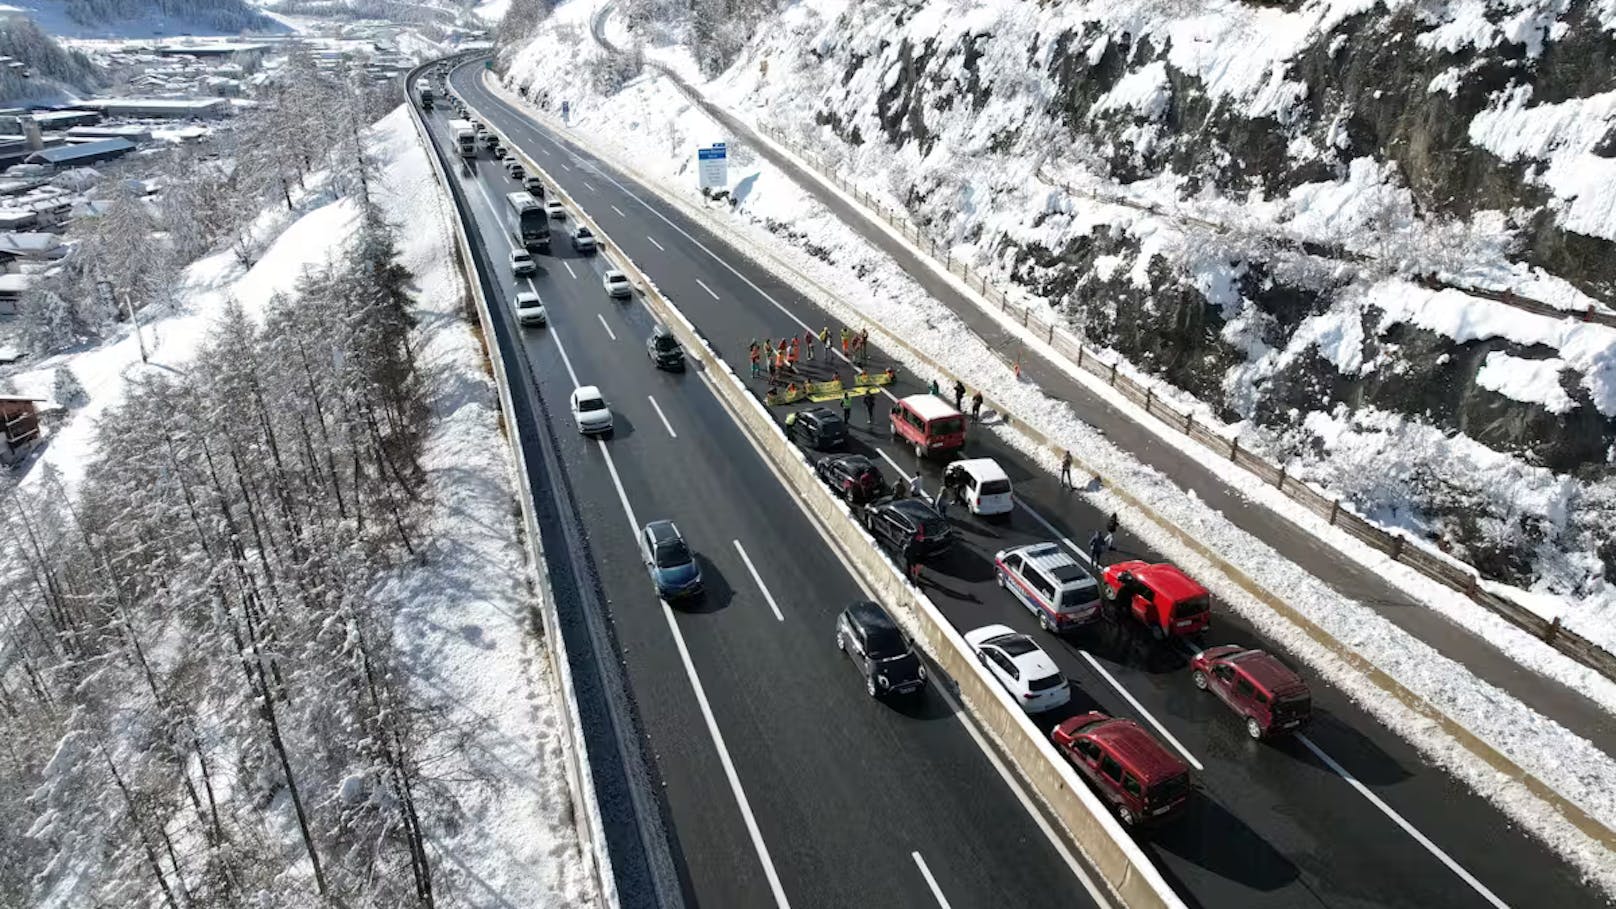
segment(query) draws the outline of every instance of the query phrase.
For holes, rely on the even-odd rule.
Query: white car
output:
[[[564,220],[567,216],[565,208],[562,202],[556,199],[551,199],[545,203],[545,210],[548,216],[553,219]]]
[[[519,292],[515,299],[515,307],[518,323],[524,325],[532,324],[543,325],[547,324],[547,314],[544,306],[538,294],[531,292]]]
[[[603,287],[610,298],[628,298],[632,296],[632,286],[626,275],[615,269],[607,269],[603,277]]]
[[[518,277],[537,274],[537,265],[530,254],[524,248],[510,251],[509,260],[512,275]]]
[[[572,413],[579,432],[584,435],[610,432],[612,428],[612,414],[599,389],[595,385],[577,387],[572,394],[570,404]]]
[[[1070,686],[1052,660],[1030,637],[1003,625],[988,625],[965,633],[964,638],[979,660],[1021,706],[1029,714],[1044,712],[1065,705],[1070,699]]]

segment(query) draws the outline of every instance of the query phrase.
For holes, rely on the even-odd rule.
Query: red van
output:
[[[1106,566],[1103,576],[1102,594],[1145,624],[1156,639],[1196,634],[1210,626],[1210,598],[1207,590],[1171,564],[1151,564],[1136,560]]]
[[[964,447],[966,422],[963,415],[942,399],[929,394],[915,394],[898,400],[890,411],[891,435],[894,441],[905,441],[912,446],[917,457],[924,457],[928,454],[957,452]]]
[[[1197,688],[1214,693],[1244,719],[1248,735],[1255,740],[1293,731],[1309,720],[1311,709],[1310,691],[1302,678],[1279,660],[1266,652],[1233,645],[1222,645],[1203,650],[1192,657],[1193,681]]]
[[[1093,711],[1062,721],[1051,733],[1051,739],[1059,751],[1089,782],[1097,794],[1110,805],[1125,827],[1171,815],[1183,807],[1191,791],[1190,767],[1132,720],[1111,717],[1099,711]]]

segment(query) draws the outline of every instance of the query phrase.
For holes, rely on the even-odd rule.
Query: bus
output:
[[[505,196],[507,205],[505,216],[506,225],[513,237],[526,248],[548,253],[550,249],[550,229],[549,218],[543,206],[527,191],[510,192]]]

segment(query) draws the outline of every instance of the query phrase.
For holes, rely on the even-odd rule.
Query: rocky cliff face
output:
[[[1086,3],[801,0],[765,26],[715,90],[893,200],[959,254],[1044,299],[1099,345],[1209,403],[1261,445],[1325,483],[1356,490],[1364,507],[1432,534],[1512,580],[1574,588],[1616,573],[1609,557],[1561,561],[1557,551],[1595,552],[1598,502],[1608,502],[1616,443],[1616,331],[1523,313],[1465,290],[1510,291],[1574,310],[1605,309],[1616,296],[1616,0],[1315,0],[1261,3],[1124,0]],[[1346,446],[1401,458],[1413,430],[1426,440],[1406,483],[1369,486],[1347,475]],[[1506,454],[1516,489],[1432,472],[1495,464]]]

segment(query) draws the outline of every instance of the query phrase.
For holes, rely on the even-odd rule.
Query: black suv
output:
[[[917,556],[922,560],[946,550],[953,542],[952,526],[930,505],[920,498],[889,498],[867,505],[864,511],[865,527],[881,544],[893,553],[901,553],[911,541],[915,544]]]
[[[788,438],[807,448],[818,450],[831,450],[845,448],[847,441],[847,425],[840,416],[827,407],[811,407],[788,415],[786,425]]]
[[[685,357],[682,348],[669,330],[663,326],[657,326],[646,342],[646,348],[649,356],[656,367],[673,370],[683,370],[685,366]]]
[[[861,504],[884,494],[885,481],[877,467],[864,455],[834,455],[823,458],[815,465],[816,473],[831,489],[835,494],[851,504]]]
[[[922,663],[893,619],[876,602],[858,601],[843,610],[836,623],[837,647],[851,658],[864,677],[866,691],[872,697],[913,694],[924,687],[926,675]]]

